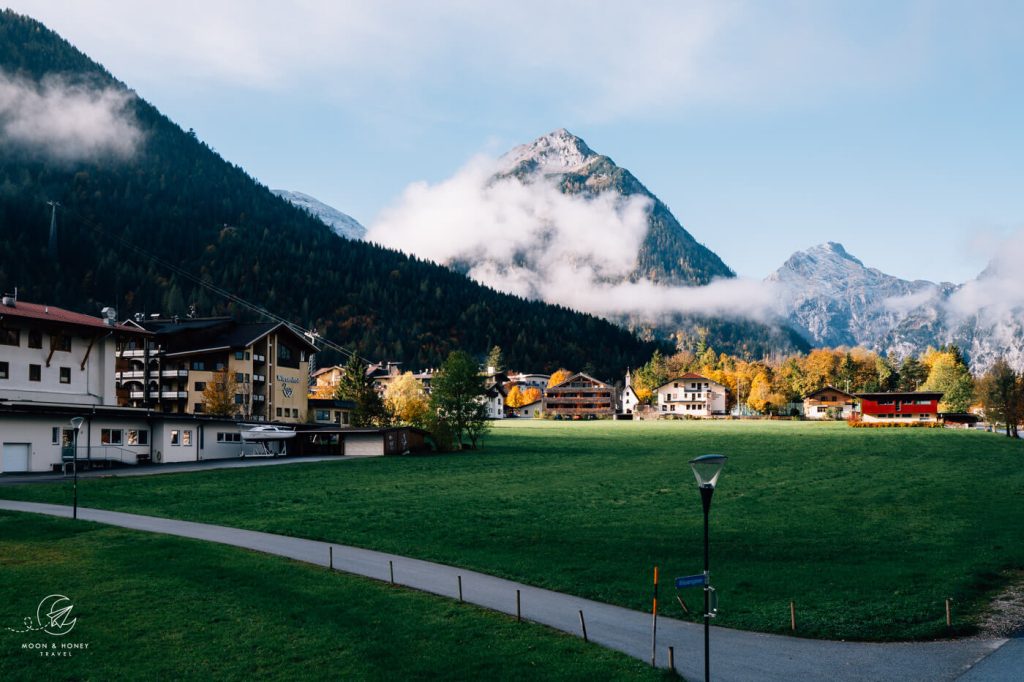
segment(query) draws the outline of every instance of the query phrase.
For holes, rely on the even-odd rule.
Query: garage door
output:
[[[30,444],[24,443],[3,443],[2,467],[0,465],[0,472],[6,473],[19,472],[25,472],[29,471],[29,462]]]

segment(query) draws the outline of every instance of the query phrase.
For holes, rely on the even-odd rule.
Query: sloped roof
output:
[[[713,383],[719,386],[722,386],[722,384],[699,374],[689,372],[669,380],[659,386],[656,390],[658,390],[675,382],[686,380],[693,381],[699,381]]]
[[[593,382],[601,387],[608,388],[612,388],[611,385],[596,379],[584,373],[581,372],[574,374],[560,383],[547,388],[548,391],[561,387],[581,377]]]
[[[115,330],[135,334],[145,334],[144,331],[122,324],[108,325],[104,319],[71,311],[53,306],[20,301],[16,301],[13,305],[0,305],[0,318],[12,318],[44,321],[56,324],[106,330]]]
[[[855,395],[836,388],[830,385],[826,385],[804,396],[804,400],[810,399],[825,392],[833,392],[851,399],[855,399]]]

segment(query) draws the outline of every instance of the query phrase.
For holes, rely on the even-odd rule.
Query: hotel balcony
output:
[[[184,399],[188,397],[188,391],[162,390],[164,391],[160,391],[160,397],[163,399]]]

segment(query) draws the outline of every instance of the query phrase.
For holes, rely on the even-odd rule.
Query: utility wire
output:
[[[119,244],[129,250],[180,276],[185,278],[232,302],[244,307],[260,315],[287,326],[294,332],[310,339],[314,346],[318,343],[326,347],[339,352],[348,357],[356,356],[356,353],[320,335],[314,330],[308,330],[290,320],[246,300],[234,293],[199,277],[181,267],[167,261],[120,236],[107,231],[86,217],[67,207],[62,207],[63,212],[72,214],[83,224],[96,233]],[[365,358],[359,358],[368,364],[373,364]]]

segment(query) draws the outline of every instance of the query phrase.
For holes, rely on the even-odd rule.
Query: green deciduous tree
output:
[[[464,439],[469,438],[471,448],[476,448],[480,438],[487,430],[487,411],[484,399],[485,393],[485,379],[480,373],[477,364],[469,354],[463,351],[455,351],[450,354],[432,381],[430,402],[431,412],[450,429],[453,445],[457,448],[464,448]]]
[[[1003,358],[999,358],[978,382],[977,395],[983,405],[986,421],[1005,424],[1007,436],[1016,437],[1018,433],[1018,425],[1024,416],[1024,376],[1014,371]]]

